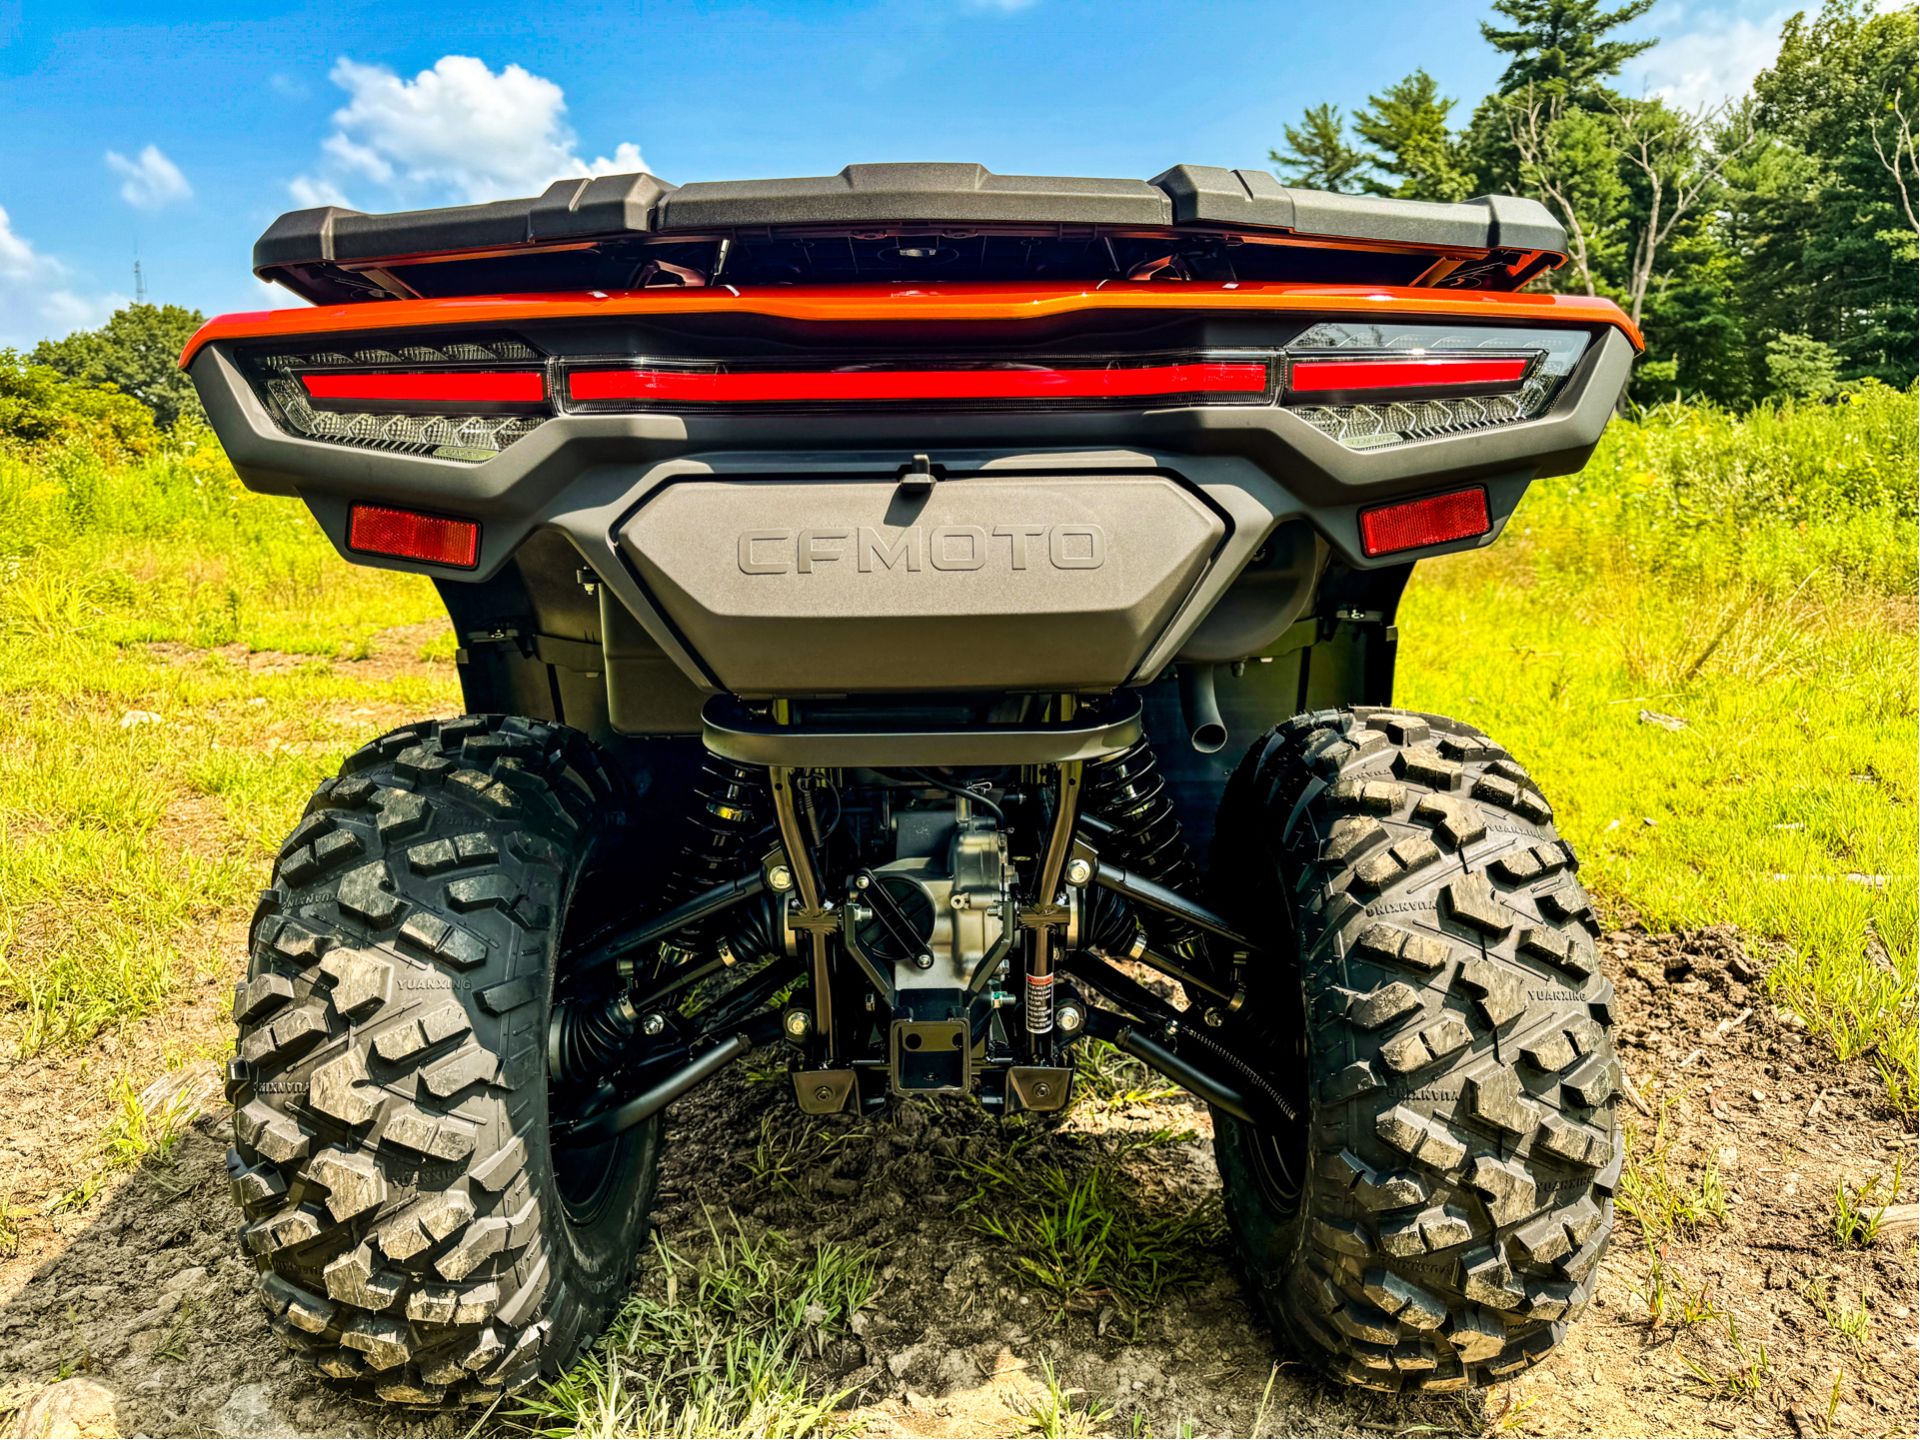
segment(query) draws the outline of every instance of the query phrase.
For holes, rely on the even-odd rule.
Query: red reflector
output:
[[[1288,388],[1293,395],[1339,392],[1518,385],[1524,378],[1533,360],[1529,356],[1495,357],[1438,355],[1414,358],[1357,360],[1297,359],[1290,366]]]
[[[1491,526],[1485,490],[1475,488],[1369,509],[1360,513],[1363,550],[1368,557],[1379,556],[1488,534]]]
[[[650,401],[672,403],[761,403],[1141,398],[1193,394],[1265,395],[1269,369],[1264,362],[1195,361],[1160,365],[1102,369],[1008,368],[903,370],[709,372],[643,368],[576,371],[568,379],[569,397],[576,401]]]
[[[477,563],[480,527],[474,522],[378,506],[354,505],[349,512],[348,547],[352,551],[472,569]]]
[[[383,404],[404,403],[447,405],[536,404],[546,399],[545,376],[539,371],[444,371],[440,372],[306,373],[300,377],[309,396],[316,400]]]

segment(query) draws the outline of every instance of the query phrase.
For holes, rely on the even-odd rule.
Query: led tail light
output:
[[[475,568],[478,562],[479,528],[476,522],[388,507],[356,504],[349,509],[348,548],[355,552],[412,560],[465,569]]]
[[[1447,395],[1504,393],[1518,388],[1539,356],[1537,352],[1510,356],[1484,357],[1471,354],[1394,355],[1368,359],[1313,357],[1295,359],[1288,370],[1288,396],[1308,395],[1324,399],[1386,397],[1403,399],[1425,394]]]
[[[579,366],[570,371],[565,382],[568,403],[577,408],[618,409],[720,405],[769,406],[904,404],[944,406],[1162,401],[1263,403],[1272,397],[1272,367],[1268,356],[1229,358],[1161,358],[1140,362],[1099,361],[946,363],[892,362],[830,368],[754,368],[681,366],[650,363]]]
[[[1544,412],[1590,343],[1586,331],[1543,327],[1404,325],[1323,322],[1309,328],[1289,345],[1284,403],[1295,414],[1350,449],[1372,449],[1532,419]]]
[[[1506,325],[1324,321],[1310,326],[1283,348],[1099,356],[877,357],[746,362],[615,357],[554,363],[521,340],[498,338],[240,357],[279,425],[302,438],[470,461],[490,459],[559,413],[593,414],[710,409],[1006,409],[1279,404],[1349,449],[1370,449],[1532,419],[1544,412],[1590,343],[1585,329]]]
[[[1485,535],[1492,529],[1485,490],[1475,487],[1429,497],[1374,507],[1359,513],[1363,551],[1372,558]]]
[[[506,338],[375,348],[253,356],[246,359],[258,389],[280,427],[302,438],[472,462],[491,458],[551,418],[543,357],[522,342]]]
[[[540,370],[383,371],[356,372],[310,372],[299,375],[301,383],[311,401],[332,408],[362,408],[391,407],[403,411],[425,407],[471,410],[475,407],[540,405],[546,398],[545,374]]]

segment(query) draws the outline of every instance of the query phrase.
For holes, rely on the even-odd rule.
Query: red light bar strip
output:
[[[1474,488],[1369,509],[1360,513],[1363,551],[1368,557],[1375,557],[1485,535],[1492,529],[1485,490]]]
[[[576,370],[567,379],[570,399],[581,402],[629,401],[741,404],[825,402],[1118,399],[1207,394],[1259,397],[1268,391],[1269,373],[1265,362],[1198,361],[1122,368],[972,369],[712,372],[659,369]]]
[[[468,569],[477,566],[480,527],[475,522],[391,508],[356,504],[349,509],[348,548],[352,551]]]
[[[1532,363],[1532,357],[1484,357],[1447,355],[1414,358],[1357,360],[1301,359],[1291,362],[1288,385],[1289,394],[1467,387],[1505,387],[1520,384]]]
[[[386,404],[411,403],[443,405],[537,404],[546,400],[545,374],[536,370],[496,371],[448,371],[432,372],[315,372],[302,374],[300,378],[310,398],[319,401]]]

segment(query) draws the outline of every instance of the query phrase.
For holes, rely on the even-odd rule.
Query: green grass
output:
[[[84,642],[171,642],[201,647],[232,645],[320,657],[348,658],[382,627],[438,617],[437,600],[426,580],[346,565],[296,502],[253,494],[239,484],[208,431],[187,431],[147,461],[123,465],[104,464],[90,452],[68,448],[26,457],[0,448],[0,579],[6,580],[0,637],[29,639],[64,650]]]
[[[1123,1110],[1135,1105],[1147,1104],[1180,1094],[1180,1090],[1143,1063],[1103,1040],[1087,1038],[1074,1047],[1077,1103],[1104,1110]]]
[[[1750,1346],[1743,1338],[1734,1315],[1723,1312],[1717,1317],[1723,1322],[1725,1333],[1724,1358],[1710,1357],[1705,1362],[1681,1351],[1680,1358],[1705,1393],[1713,1397],[1758,1401],[1770,1387],[1772,1372],[1770,1355],[1764,1342],[1755,1342]]]
[[[1495,547],[1419,567],[1400,613],[1400,702],[1476,722],[1512,748],[1540,781],[1583,860],[1583,877],[1619,918],[1636,918],[1654,931],[1729,922],[1778,949],[1769,985],[1846,1059],[1871,1057],[1895,1102],[1911,1111],[1916,1099],[1916,878],[1915,397],[1880,388],[1838,405],[1764,410],[1743,418],[1695,409],[1660,410],[1639,424],[1616,424],[1583,475],[1536,484]],[[1640,719],[1643,710],[1683,721],[1679,730]]]
[[[1873,1340],[1873,1316],[1865,1304],[1853,1304],[1834,1298],[1825,1278],[1815,1278],[1802,1287],[1802,1294],[1828,1324],[1862,1355],[1870,1353]]]
[[[1671,1154],[1666,1122],[1673,1102],[1670,1098],[1662,1103],[1651,1138],[1630,1120],[1625,1126],[1626,1157],[1621,1172],[1616,1200],[1620,1212],[1638,1225],[1645,1241],[1652,1244],[1677,1234],[1690,1234],[1711,1225],[1725,1227],[1729,1218],[1728,1202],[1713,1154],[1703,1156],[1697,1174],[1685,1177]]]
[[[1842,1249],[1871,1248],[1877,1241],[1888,1209],[1899,1194],[1902,1169],[1901,1162],[1897,1161],[1892,1174],[1877,1176],[1857,1186],[1850,1186],[1843,1181],[1836,1184],[1830,1227],[1836,1242]]]
[[[565,1377],[518,1401],[510,1418],[533,1435],[606,1437],[801,1436],[843,1433],[835,1417],[845,1395],[821,1391],[810,1379],[805,1361],[850,1327],[854,1317],[876,1295],[872,1264],[861,1254],[831,1246],[800,1248],[776,1234],[750,1235],[736,1224],[730,1231],[713,1224],[706,1253],[689,1257],[656,1243],[659,1264],[642,1291],[627,1301],[602,1339]]]
[[[755,1190],[800,1194],[800,1180],[810,1171],[831,1167],[854,1136],[851,1130],[829,1126],[818,1117],[797,1116],[790,1107],[763,1116],[754,1154],[748,1162],[748,1172]],[[783,1068],[777,1073],[783,1081],[788,1072]]]
[[[1097,1434],[1114,1415],[1114,1407],[1102,1401],[1084,1398],[1087,1392],[1076,1387],[1062,1387],[1050,1359],[1041,1356],[1041,1395],[1029,1407],[1025,1417],[1027,1433],[1042,1440],[1073,1440]]]
[[[147,1162],[167,1163],[194,1120],[198,1117],[207,1096],[191,1083],[193,1077],[168,1075],[142,1090],[129,1077],[123,1076],[114,1084],[117,1111],[102,1140],[107,1163],[114,1168],[128,1168]]]
[[[1208,1272],[1210,1253],[1224,1235],[1224,1223],[1212,1199],[1196,1207],[1167,1205],[1142,1196],[1115,1163],[1098,1163],[1076,1175],[1058,1164],[1043,1164],[1014,1155],[1001,1163],[975,1166],[982,1185],[970,1204],[975,1228],[1004,1246],[1008,1267],[1056,1306],[1056,1317],[1071,1312],[1095,1312],[1108,1303],[1136,1329],[1141,1316],[1166,1293],[1196,1284]]]
[[[1661,1247],[1649,1239],[1645,1241],[1646,1276],[1644,1282],[1631,1288],[1645,1305],[1649,1330],[1658,1331],[1665,1325],[1689,1332],[1709,1320],[1724,1320],[1726,1311],[1713,1300],[1714,1282],[1710,1279],[1695,1284],[1666,1259]]]
[[[232,970],[237,958],[231,932],[262,882],[267,860],[315,785],[346,751],[405,716],[453,709],[451,674],[409,674],[376,683],[349,678],[334,662],[362,651],[381,629],[436,618],[437,601],[424,581],[344,565],[298,504],[249,495],[205,437],[187,436],[141,464],[104,465],[88,453],[62,450],[30,459],[0,449],[0,1053],[28,1054],[77,1042],[166,1003],[189,977]]]

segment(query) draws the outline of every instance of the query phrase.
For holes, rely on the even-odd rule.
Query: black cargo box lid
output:
[[[427,258],[537,251],[623,242],[645,244],[752,229],[887,225],[1046,227],[1066,226],[1219,231],[1293,236],[1428,250],[1562,254],[1564,229],[1538,201],[1488,195],[1452,205],[1290,188],[1263,171],[1182,165],[1142,180],[998,175],[978,165],[945,163],[850,164],[835,176],[672,185],[646,174],[558,180],[537,198],[377,215],[332,206],[291,212],[277,219],[255,244],[254,272],[315,298],[340,298],[337,286],[318,282],[315,270],[363,270]],[[364,298],[387,298],[372,286]]]

